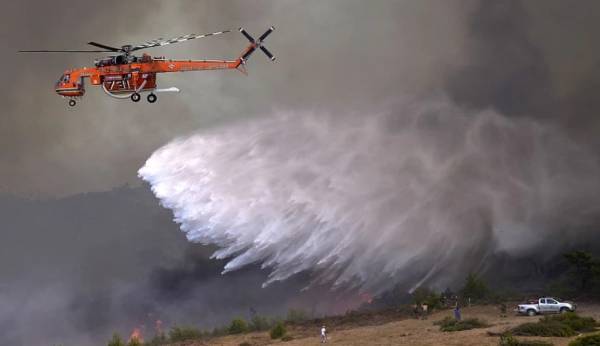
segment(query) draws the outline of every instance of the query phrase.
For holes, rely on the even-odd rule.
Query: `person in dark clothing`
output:
[[[461,321],[461,314],[460,305],[457,300],[454,310],[454,316],[456,321]]]

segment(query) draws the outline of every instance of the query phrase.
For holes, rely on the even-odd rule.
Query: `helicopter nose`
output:
[[[55,87],[55,91],[58,95],[62,96],[71,97],[79,97],[84,95],[85,91],[80,85],[73,85],[66,83],[57,83]]]

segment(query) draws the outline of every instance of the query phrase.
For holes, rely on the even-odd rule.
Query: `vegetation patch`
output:
[[[251,319],[248,326],[251,331],[262,331],[269,330],[273,324],[267,317],[262,316],[258,315],[254,315]]]
[[[512,329],[511,332],[513,335],[528,336],[542,336],[569,337],[582,333],[594,331],[598,324],[592,317],[581,317],[574,313],[566,313],[561,315],[547,316],[534,323],[533,322],[522,324]]]
[[[289,309],[285,320],[289,323],[299,324],[303,322],[308,320],[308,316],[306,312],[304,310],[298,309]]]
[[[569,346],[600,346],[600,334],[592,334],[594,335],[589,335],[577,338],[569,343]]]
[[[228,329],[229,334],[240,334],[245,333],[249,331],[248,326],[245,320],[240,318],[239,318],[232,320],[230,325]]]
[[[522,324],[512,329],[511,332],[512,334],[522,336],[528,336],[567,337],[576,335],[576,333],[573,329],[568,326],[558,322],[548,322],[540,323],[542,322],[533,323],[531,322]]]
[[[485,328],[490,326],[485,321],[475,318],[471,318],[458,321],[451,317],[447,317],[439,321],[434,322],[434,325],[439,325],[441,331],[448,332],[460,331],[473,329],[480,328]]]
[[[552,346],[553,344],[549,342],[538,340],[519,340],[515,338],[510,334],[505,334],[500,337],[500,339],[499,346]]]
[[[111,339],[109,340],[108,345],[109,346],[125,346],[125,344],[123,340],[121,338],[119,334],[115,333],[116,334],[113,334]]]
[[[198,329],[193,327],[185,326],[174,326],[169,332],[169,340],[172,342],[178,342],[197,339],[202,337],[202,332]]]
[[[284,337],[287,331],[283,323],[281,322],[279,322],[271,329],[270,334],[271,339],[278,339]]]
[[[582,317],[572,312],[557,315],[544,317],[541,321],[546,320],[551,320],[560,322],[567,325],[577,332],[583,333],[595,331],[599,325],[594,318],[590,317]]]
[[[415,304],[419,305],[426,304],[429,311],[440,308],[442,304],[441,303],[441,295],[425,287],[418,287],[413,293],[413,300]]]

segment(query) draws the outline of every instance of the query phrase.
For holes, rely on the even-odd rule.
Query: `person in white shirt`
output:
[[[321,335],[320,333],[321,339],[321,343],[326,343],[327,337],[326,333],[326,329],[325,326],[322,326],[321,331]]]

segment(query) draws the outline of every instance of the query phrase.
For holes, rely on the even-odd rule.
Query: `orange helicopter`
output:
[[[89,78],[92,85],[101,85],[104,92],[109,96],[120,99],[130,98],[134,103],[140,101],[142,92],[148,92],[147,101],[152,104],[157,101],[156,93],[167,92],[179,92],[179,89],[174,87],[162,89],[157,88],[156,74],[160,73],[228,69],[236,69],[246,74],[245,65],[248,58],[258,48],[262,50],[271,61],[276,59],[263,44],[264,40],[275,30],[272,26],[256,40],[241,27],[240,31],[251,43],[236,60],[173,60],[162,57],[152,57],[146,53],[140,57],[130,54],[135,51],[231,32],[229,30],[200,35],[192,34],[166,40],[162,39],[153,40],[139,45],[124,45],[119,48],[93,42],[87,43],[103,50],[22,50],[18,52],[27,53],[89,53],[110,52],[119,54],[94,60],[95,67],[85,67],[65,71],[55,85],[55,90],[58,95],[69,99],[68,103],[70,107],[76,105],[76,99],[83,97],[85,93],[84,78]]]

